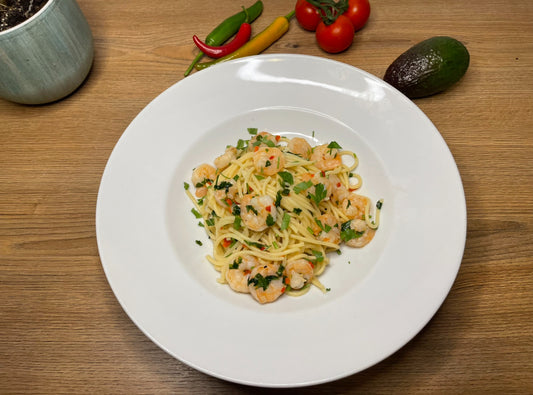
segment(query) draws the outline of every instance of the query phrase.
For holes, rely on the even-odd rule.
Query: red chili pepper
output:
[[[212,58],[217,59],[232,53],[242,46],[250,39],[251,35],[251,25],[248,23],[243,23],[240,27],[234,38],[229,42],[222,46],[212,46],[208,45],[202,41],[195,35],[193,36],[193,40],[197,47],[206,55]]]
[[[230,246],[232,242],[232,239],[230,238],[226,238],[222,240],[222,244],[224,248],[226,248]]]

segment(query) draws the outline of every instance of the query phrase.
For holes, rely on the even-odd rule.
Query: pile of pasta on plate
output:
[[[328,253],[338,252],[342,244],[356,248],[364,247],[372,240],[378,226],[382,201],[378,200],[372,213],[370,199],[355,192],[362,186],[362,178],[354,172],[358,165],[357,155],[334,141],[312,147],[306,138],[276,135],[266,132],[257,133],[257,129],[248,128],[250,139],[239,139],[236,144],[227,146],[224,152],[210,164],[204,163],[193,169],[191,181],[195,189],[193,196],[189,183],[185,183],[185,190],[195,207],[191,210],[201,222],[213,244],[213,253],[206,258],[221,275],[218,280],[237,292],[250,294],[259,303],[271,303],[283,295],[301,296],[314,285],[324,292],[329,290],[318,280],[329,262]]]

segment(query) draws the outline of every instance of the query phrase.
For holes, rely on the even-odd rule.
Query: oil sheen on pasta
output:
[[[358,165],[356,153],[344,149],[335,141],[313,147],[304,139],[299,137],[289,138],[264,132],[257,133],[257,129],[247,129],[251,138],[226,147],[225,151],[210,164],[204,163],[193,169],[191,181],[195,189],[193,194],[186,182],[185,190],[195,207],[193,211],[213,243],[213,253],[206,258],[220,274],[218,282],[229,285],[236,292],[247,293],[260,303],[271,303],[284,294],[295,296],[303,295],[314,285],[324,292],[329,291],[318,279],[329,263],[328,253],[338,251],[342,244],[355,248],[362,248],[372,240],[378,227],[382,200],[378,201],[372,211],[370,199],[356,192],[362,185],[361,177],[354,172]]]

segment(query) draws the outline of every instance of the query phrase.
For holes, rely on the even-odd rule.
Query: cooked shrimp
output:
[[[287,148],[290,152],[300,156],[305,159],[309,159],[312,151],[310,144],[303,138],[298,137],[294,137],[287,143]]]
[[[225,278],[229,285],[234,291],[244,293],[249,293],[248,281],[250,277],[251,269],[259,264],[259,260],[255,257],[251,255],[244,255],[232,263],[229,268],[226,272]]]
[[[276,221],[277,217],[277,213],[274,200],[270,195],[256,196],[252,194],[248,194],[243,197],[241,201],[241,217],[245,226],[254,231],[262,231],[268,228],[267,222],[272,221],[272,223]]]
[[[367,223],[361,219],[356,219],[351,221],[350,228],[356,232],[356,237],[347,241],[346,244],[351,247],[357,248],[361,248],[367,244],[374,238],[375,230],[368,227]]]
[[[341,209],[346,216],[351,219],[364,219],[366,208],[369,203],[369,198],[364,196],[353,193],[350,193],[347,198],[344,199],[341,204]]]
[[[216,171],[214,167],[208,164],[202,164],[193,170],[191,181],[196,188],[195,195],[199,198],[204,197],[207,192],[207,186],[212,184],[216,177]]]
[[[341,240],[340,237],[340,231],[339,224],[337,220],[333,214],[329,213],[321,214],[317,219],[316,227],[318,227],[318,230],[314,229],[318,233],[319,231],[318,238],[322,241],[332,243],[339,244]]]
[[[304,259],[298,259],[294,260],[289,260],[285,268],[285,272],[288,280],[287,280],[289,284],[292,289],[301,289],[305,285],[312,279],[314,275],[314,271],[313,266],[310,262]]]
[[[321,184],[324,186],[326,193],[324,200],[328,200],[332,194],[334,190],[334,184],[330,181],[329,177],[324,176],[322,172],[319,172],[314,174],[310,173],[304,173],[301,177],[303,181],[310,181],[314,184],[306,190],[307,192],[313,195],[317,194],[316,193],[316,185]]]
[[[273,175],[277,173],[283,169],[285,165],[285,159],[282,152],[279,148],[261,147],[254,153],[253,158],[254,166],[256,170],[265,175],[269,176]]]
[[[258,302],[263,304],[273,302],[284,293],[286,288],[283,282],[282,276],[278,273],[279,267],[279,263],[266,263],[255,267],[252,270],[248,281],[249,285],[249,291]]]
[[[332,189],[331,200],[337,205],[349,196],[349,191],[347,187],[343,184],[338,176],[334,174],[330,174],[328,178]]]
[[[230,146],[226,148],[225,153],[218,157],[214,160],[214,163],[217,168],[217,169],[222,170],[229,166],[231,162],[231,161],[236,159],[237,151],[236,147]]]
[[[262,147],[273,146],[277,145],[278,139],[281,137],[275,136],[270,133],[264,131],[259,133],[250,139],[248,146],[248,151],[254,151],[256,147]]]
[[[328,144],[323,144],[325,145],[316,146],[313,151],[310,157],[310,160],[315,162],[316,167],[323,171],[332,170],[342,165],[342,160],[341,156],[336,148],[328,148]]]

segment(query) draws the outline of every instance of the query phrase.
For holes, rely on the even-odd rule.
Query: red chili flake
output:
[[[341,183],[340,182],[336,184],[337,188],[340,188],[341,187]]]
[[[265,209],[266,211],[271,212],[271,206],[267,206]]]
[[[270,156],[269,159],[272,160],[274,159],[274,156]]]
[[[276,141],[279,141],[281,137],[280,135],[276,135],[275,137]]]
[[[259,150],[259,146],[255,146],[254,148],[254,152],[257,152]]]
[[[234,203],[233,202],[231,199],[227,198],[225,199],[227,200],[225,200],[229,207],[230,206]]]
[[[230,244],[231,246],[232,240],[231,238],[230,238],[225,238],[222,243],[224,248],[227,248]]]
[[[281,293],[284,293],[286,291],[286,287],[283,287],[281,291]]]

